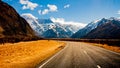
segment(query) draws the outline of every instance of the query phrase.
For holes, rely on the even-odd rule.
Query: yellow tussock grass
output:
[[[98,46],[112,51],[120,53],[120,47],[113,45],[114,46],[110,45],[112,46],[105,44],[95,44],[93,45]]]
[[[33,41],[25,42],[15,43],[13,44],[7,43],[3,45],[0,45],[0,68],[35,68],[36,66],[37,65],[41,62],[43,61],[57,52],[64,47],[65,44],[63,42],[59,42],[51,40],[47,41],[49,40],[42,40],[38,41]]]

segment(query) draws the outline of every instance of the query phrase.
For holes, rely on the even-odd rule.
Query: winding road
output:
[[[38,67],[40,68],[120,68],[120,53],[113,52],[100,47],[94,46],[88,43],[80,42],[65,42],[67,43],[66,47],[53,56],[49,59],[47,60]]]

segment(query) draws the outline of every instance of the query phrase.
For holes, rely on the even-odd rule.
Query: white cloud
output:
[[[78,22],[70,21],[65,21],[64,18],[57,18],[51,17],[50,19],[54,22],[64,24],[69,24],[78,26],[82,26],[82,27],[86,26],[86,24]]]
[[[23,9],[27,9],[27,6],[24,5],[22,8]]]
[[[70,4],[68,4],[63,7],[65,8],[69,8],[70,6]]]
[[[49,9],[45,9],[42,11],[42,15],[48,14],[50,12]]]
[[[20,0],[20,3],[23,4],[27,4],[28,0]]]
[[[44,9],[41,13],[43,15],[48,14],[50,12],[57,12],[58,10],[56,9],[58,9],[56,5],[51,5],[49,4],[47,5],[48,9]]]
[[[39,5],[37,3],[33,3],[28,0],[20,0],[20,4],[24,5],[23,6],[22,9],[28,9],[33,10]]]
[[[41,15],[42,11],[40,10],[38,10],[38,14]]]
[[[49,11],[53,12],[57,11],[57,6],[56,5],[52,5],[48,4],[47,6],[49,9]]]
[[[119,10],[117,14],[120,14],[120,10]]]

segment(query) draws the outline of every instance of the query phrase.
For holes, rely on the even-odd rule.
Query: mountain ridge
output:
[[[99,20],[95,21],[94,21],[90,23],[82,29],[81,29],[70,37],[75,38],[83,38],[90,39],[88,38],[95,39],[102,39],[107,38],[107,35],[105,35],[109,33],[108,31],[108,33],[105,31],[107,31],[111,28],[114,28],[110,30],[112,30],[117,32],[118,33],[120,32],[115,30],[117,29],[113,27],[112,24],[114,23],[119,24],[120,20],[120,19],[113,17],[111,17],[107,19],[103,18]],[[110,37],[109,35],[109,39],[111,36],[111,39],[116,37],[114,36],[113,31]],[[114,26],[119,27],[117,25]],[[102,34],[103,31],[105,33]],[[106,28],[107,27],[108,27],[110,28]],[[99,34],[101,33],[102,35]],[[119,37],[118,35],[117,37]]]
[[[25,40],[31,39],[37,37],[34,32],[24,18],[21,17],[12,6],[8,5],[8,4],[1,1],[0,2],[0,38],[5,40],[6,39],[10,39],[10,37],[12,41],[12,39]]]
[[[69,37],[79,29],[81,28],[79,27],[77,27],[73,25],[67,24],[62,24],[59,22],[54,22],[50,19],[39,19],[35,17],[34,18],[32,14],[26,14],[28,13],[20,15],[27,20],[27,21],[36,32],[37,34],[38,32],[38,35],[43,37],[46,38],[52,38],[52,37],[53,36],[53,38],[67,38]],[[28,18],[31,16],[30,21]],[[53,33],[55,36],[52,35]],[[31,19],[32,18],[34,19]]]
[[[120,21],[116,20],[112,19],[114,20],[111,20],[111,21],[100,26],[99,26],[90,32],[85,36],[82,38],[96,39],[96,38],[100,39],[104,39],[102,38],[107,39],[120,39]]]

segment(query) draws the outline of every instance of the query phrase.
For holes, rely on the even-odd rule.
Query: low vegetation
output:
[[[105,44],[93,44],[93,45],[101,47],[112,51],[120,53],[120,46],[114,45],[110,45],[112,46]]]
[[[66,41],[70,41],[83,42],[88,42],[93,43],[104,44],[108,44],[110,46],[116,46],[120,47],[120,39],[85,39],[73,38],[75,39],[71,38],[52,38],[52,40],[57,40]]]
[[[64,47],[64,43],[63,42],[59,42],[51,40],[41,40],[39,41],[22,42],[12,44],[10,43],[1,44],[0,47],[0,68],[35,68],[38,64],[46,59],[51,56]]]

